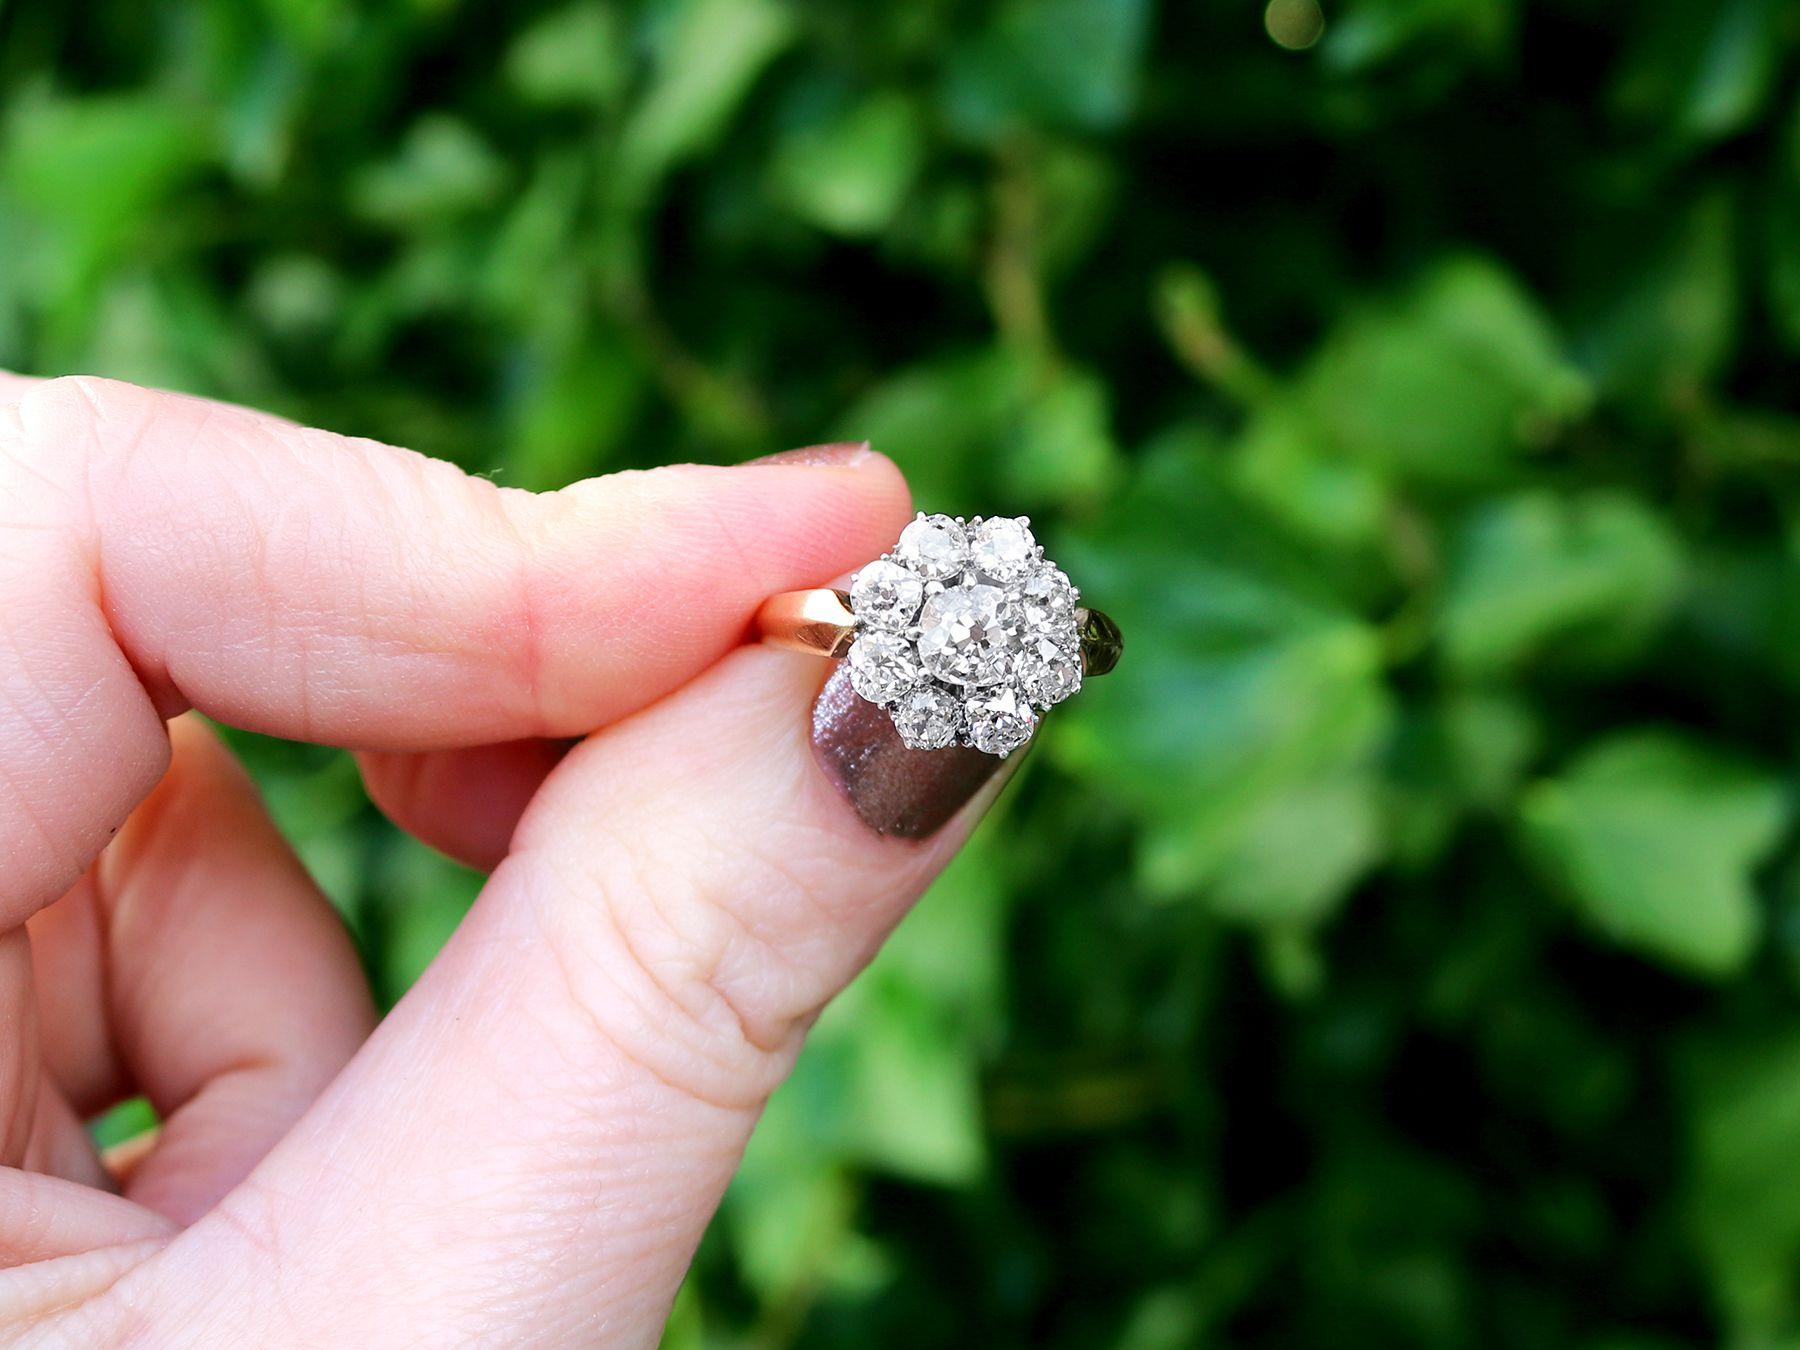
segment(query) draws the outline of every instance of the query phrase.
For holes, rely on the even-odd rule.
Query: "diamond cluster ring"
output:
[[[778,647],[849,660],[851,684],[861,697],[886,709],[905,745],[919,750],[962,745],[1003,757],[1030,739],[1042,713],[1077,692],[1084,678],[1112,670],[1123,647],[1118,627],[1103,613],[1080,605],[1078,591],[1035,541],[1027,517],[955,517],[921,514],[904,529],[894,548],[856,573],[848,591],[826,589],[786,592],[765,601],[756,620],[762,640]]]

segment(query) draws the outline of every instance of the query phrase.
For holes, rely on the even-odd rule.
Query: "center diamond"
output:
[[[919,657],[928,672],[952,684],[980,686],[995,684],[1007,678],[1010,663],[1019,646],[1019,617],[1002,588],[984,583],[951,587],[928,598],[920,616]]]
[[[895,547],[855,575],[847,596],[856,632],[847,654],[850,684],[858,695],[886,710],[903,744],[911,750],[933,750],[956,745],[1003,757],[1029,741],[1043,712],[1074,694],[1083,682],[1079,593],[1037,544],[1025,517],[964,518],[920,513],[903,531]]]

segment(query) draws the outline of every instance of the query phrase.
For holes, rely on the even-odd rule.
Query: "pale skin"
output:
[[[926,842],[882,838],[865,827],[813,763],[806,716],[827,663],[744,643],[751,614],[768,594],[828,582],[886,549],[911,512],[904,480],[886,459],[620,474],[542,496],[507,490],[407,451],[302,428],[255,412],[96,379],[0,379],[0,1336],[7,1344],[297,1345],[652,1344],[765,1098],[789,1069],[814,1014],[861,966],[961,841],[990,792]],[[246,776],[197,714],[264,733],[356,749],[372,796],[405,830],[493,871],[476,907],[411,993],[379,1025],[346,933],[266,816]],[[82,1120],[141,1091],[166,1122],[153,1148],[121,1182],[95,1157]]]

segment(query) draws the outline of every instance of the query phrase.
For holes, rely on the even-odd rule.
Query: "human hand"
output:
[[[622,474],[541,496],[502,489],[426,458],[220,405],[88,378],[40,382],[0,376],[0,1266],[0,1328],[15,1342],[276,1345],[652,1342],[764,1100],[788,1069],[815,1012],[865,963],[998,788],[997,759],[945,750],[925,764],[843,697],[820,700],[818,663],[738,642],[767,594],[827,581],[882,551],[909,515],[905,483],[887,460],[846,447],[761,466]],[[354,952],[335,917],[264,815],[246,776],[189,709],[259,732],[357,749],[373,797],[407,830],[494,873],[473,910],[425,976],[378,1028]],[[93,1153],[81,1119],[141,1091],[162,1115],[160,1136],[121,1184]]]

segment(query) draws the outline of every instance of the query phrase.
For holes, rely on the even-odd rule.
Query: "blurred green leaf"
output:
[[[1792,547],[1772,552],[1738,549],[1712,549],[1696,560],[1693,594],[1683,616],[1683,631],[1695,644],[1690,656],[1713,668],[1766,676],[1783,692],[1800,690],[1800,540]],[[1756,696],[1756,685],[1747,683],[1731,692],[1750,700],[1759,719],[1769,706]]]
[[[1612,667],[1633,658],[1668,616],[1678,596],[1684,567],[1678,541],[1657,515],[1632,497],[1606,491],[1568,499],[1545,492],[1530,492],[1486,501],[1462,530],[1447,582],[1440,623],[1445,660],[1458,672],[1480,676],[1506,671],[1538,659]]]
[[[1346,74],[1365,73],[1434,45],[1464,48],[1483,54],[1495,52],[1512,31],[1515,6],[1506,0],[1351,0],[1339,15],[1330,16],[1320,54],[1332,68]]]
[[[516,38],[506,54],[506,74],[527,100],[544,105],[574,104],[604,107],[612,105],[623,93],[630,75],[628,36],[616,7],[596,0],[584,0],[543,16]]]
[[[1199,446],[1176,442],[1159,451],[1101,530],[1080,540],[1072,566],[1089,594],[1121,621],[1129,655],[1112,678],[1071,712],[1055,743],[1060,758],[1091,780],[1104,782],[1144,817],[1146,832],[1141,862],[1146,885],[1167,894],[1204,886],[1247,849],[1239,864],[1254,876],[1269,841],[1252,838],[1259,821],[1279,837],[1303,808],[1277,806],[1285,795],[1369,765],[1390,721],[1389,701],[1381,679],[1381,644],[1373,631],[1339,608],[1322,580],[1227,488]],[[1338,860],[1262,899],[1272,912],[1300,902],[1315,910],[1328,903],[1327,892],[1348,882],[1362,851],[1362,826],[1346,817]],[[1133,632],[1149,635],[1134,647]]]
[[[1597,383],[1623,406],[1642,416],[1667,408],[1690,409],[1729,354],[1738,314],[1733,207],[1726,195],[1715,190],[1639,236],[1620,241],[1607,257],[1603,280],[1589,304],[1592,316],[1582,325],[1580,345],[1584,361]]]
[[[1768,177],[1769,202],[1760,243],[1767,270],[1767,293],[1776,325],[1789,351],[1800,346],[1800,103],[1788,109],[1774,146]]]
[[[1239,839],[1207,892],[1207,903],[1222,915],[1261,925],[1309,925],[1326,917],[1358,877],[1380,858],[1379,781],[1370,773],[1354,773],[1335,778],[1316,777],[1268,798],[1244,821]]]
[[[967,1184],[978,1178],[983,1160],[977,1056],[980,1029],[997,1014],[999,1001],[998,931],[1003,895],[995,860],[980,839],[963,852],[885,946],[864,976],[824,1012],[792,1076],[772,1099],[730,1192],[728,1212],[741,1264],[757,1289],[773,1302],[820,1284],[852,1289],[885,1279],[881,1253],[851,1232],[855,1194],[848,1171],[856,1164],[939,1184]]]
[[[582,263],[572,255],[584,206],[587,168],[579,154],[564,152],[543,157],[532,179],[508,206],[490,237],[482,267],[476,275],[482,302],[500,311],[537,341],[561,345],[576,345],[590,319],[587,309],[589,287]]]
[[[335,39],[341,38],[352,28],[352,6],[348,0],[258,0],[254,8],[272,19],[283,35],[303,50],[318,51]]]
[[[1380,466],[1335,453],[1328,435],[1302,405],[1290,400],[1273,401],[1251,419],[1233,452],[1235,478],[1240,489],[1291,528],[1331,546],[1342,547],[1373,543],[1383,536],[1388,524],[1391,498]]]
[[[1070,504],[1093,500],[1110,487],[1120,468],[1119,452],[1113,438],[1106,386],[1089,372],[1060,372],[1045,386],[1028,393],[1014,425],[1002,443],[1004,457],[1001,486],[1013,500],[1033,507],[1047,503]]]
[[[1003,348],[948,355],[927,364],[897,371],[868,391],[838,422],[840,437],[866,439],[897,460],[912,483],[916,499],[923,508],[965,514],[980,481],[982,460],[1025,397],[1031,375],[1021,358]]]
[[[940,1183],[971,1183],[979,1177],[986,1157],[980,1119],[978,1062],[954,1023],[917,990],[876,977],[866,997],[855,1000],[843,1015],[860,1017],[850,1087],[853,1104],[845,1157],[894,1174]]]
[[[137,1138],[158,1126],[160,1122],[156,1110],[146,1097],[136,1096],[118,1104],[104,1113],[89,1126],[89,1133],[95,1148],[101,1152]]]
[[[1530,705],[1516,694],[1484,688],[1446,690],[1435,703],[1414,707],[1395,737],[1385,787],[1391,844],[1397,863],[1413,869],[1438,861],[1464,818],[1475,812],[1495,817],[1511,810],[1517,789],[1542,743],[1544,733]]]
[[[251,277],[247,293],[248,304],[266,330],[281,338],[298,341],[326,336],[342,314],[346,301],[344,280],[325,260],[311,255],[287,254],[266,258]]]
[[[672,1307],[659,1344],[659,1350],[703,1350],[708,1343],[703,1302],[696,1281],[689,1280],[682,1284]]]
[[[621,444],[646,394],[644,371],[623,344],[596,333],[591,343],[533,361],[523,379],[513,414],[509,482],[533,490],[555,489],[592,474],[610,461]]]
[[[1056,139],[1033,144],[1027,157],[1031,189],[1036,199],[1031,241],[1036,267],[1051,285],[1086,260],[1117,209],[1118,172],[1112,159],[1079,142]]]
[[[1512,278],[1488,261],[1466,257],[1442,263],[1425,276],[1402,303],[1370,310],[1331,335],[1302,376],[1295,396],[1325,447],[1407,481],[1429,486],[1470,487],[1492,484],[1512,471],[1519,454],[1543,446],[1589,406],[1588,384],[1565,357],[1545,318]]]
[[[352,201],[357,211],[369,220],[391,226],[412,227],[494,203],[505,188],[508,174],[502,161],[469,126],[443,114],[424,117],[408,131],[393,159],[367,168],[352,186]]]
[[[1639,121],[1664,125],[1681,140],[1708,141],[1740,131],[1756,116],[1777,83],[1783,57],[1794,35],[1793,9],[1781,0],[1724,0],[1698,5],[1685,0],[1652,0],[1644,6],[1628,52],[1614,78],[1611,99],[1624,114]]]
[[[826,1012],[815,1031],[816,1055],[831,1067],[814,1086],[814,1098],[835,1088],[841,1094],[827,1111],[813,1102],[814,1130],[827,1159],[861,1162],[888,1172],[943,1184],[966,1183],[978,1176],[983,1159],[979,1096],[978,1032],[998,1011],[1000,973],[996,959],[1002,892],[994,858],[978,844],[965,851],[906,920],[860,981]]]
[[[988,140],[1021,123],[1094,129],[1113,127],[1128,115],[1136,98],[1151,13],[1150,0],[1003,0],[991,25],[951,55],[945,101],[955,122],[968,135]]]
[[[732,1183],[728,1212],[737,1259],[751,1288],[767,1303],[778,1304],[798,1290],[819,1282],[825,1269],[852,1239],[853,1188],[841,1169],[820,1166],[817,1159],[790,1157],[771,1160],[765,1156],[796,1130],[779,1107],[771,1105]]]
[[[665,173],[715,140],[761,71],[794,36],[789,12],[774,0],[672,0],[655,29],[650,86],[634,104],[622,127],[616,183],[621,202],[634,206],[647,198]]]
[[[107,264],[134,242],[140,242],[157,203],[198,172],[215,151],[206,117],[157,97],[120,95],[79,98],[55,96],[38,87],[9,103],[0,144],[0,203],[18,213],[31,230],[24,246],[10,261],[30,293],[54,308],[77,302]]]
[[[829,122],[801,128],[785,142],[772,167],[776,192],[796,213],[827,230],[853,236],[875,234],[891,221],[918,173],[924,150],[920,115],[911,101],[895,90],[873,94]]]
[[[1701,741],[1660,730],[1623,733],[1589,750],[1557,776],[1532,788],[1523,805],[1523,827],[1535,857],[1591,923],[1620,943],[1701,974],[1721,977],[1739,968],[1751,955],[1761,923],[1750,874],[1777,841],[1789,812],[1782,786],[1763,769]]]
[[[116,238],[136,228],[137,214],[202,164],[209,150],[204,120],[157,98],[129,96],[62,98],[39,92],[12,102],[6,124],[3,182],[7,191],[22,209],[90,237]]]
[[[1780,1345],[1800,1315],[1794,1290],[1800,1267],[1800,1032],[1773,1030],[1749,1037],[1709,1038],[1687,1047],[1685,1083],[1689,1099],[1693,1170],[1688,1199],[1711,1285],[1737,1335],[1736,1345]]]
[[[1531,707],[1519,697],[1485,691],[1453,691],[1434,712],[1456,794],[1472,805],[1495,811],[1509,803],[1541,741],[1543,735]]]

